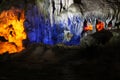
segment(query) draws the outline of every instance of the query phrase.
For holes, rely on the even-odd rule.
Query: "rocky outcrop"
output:
[[[120,1],[118,0],[113,1],[105,0],[88,0],[90,1],[86,0],[80,0],[82,1],[73,0],[75,1],[71,0],[49,0],[49,4],[46,6],[49,6],[48,11],[49,11],[51,24],[62,21],[67,23],[66,24],[65,26],[68,26],[70,25],[67,25],[68,19],[68,18],[72,18],[72,17],[77,15],[74,13],[80,13],[78,14],[81,18],[82,16],[83,21],[86,20],[92,24],[93,26],[93,32],[96,32],[95,28],[96,26],[96,20],[100,20],[100,21],[104,22],[105,26],[104,28],[107,28],[109,24],[110,23],[111,23],[113,28],[114,28],[115,24],[115,23],[119,23],[120,21],[120,5],[119,7]],[[39,0],[37,1],[40,3],[42,3]],[[83,25],[79,25],[82,27],[83,27]],[[46,1],[44,1],[45,3],[46,5]],[[42,5],[37,5],[40,6]],[[83,23],[82,20],[81,22]]]
[[[80,38],[87,34],[92,34],[96,32],[97,31],[96,27],[99,22],[101,22],[103,26],[102,26],[103,28],[108,30],[115,27],[115,23],[118,27],[119,26],[120,18],[120,12],[119,4],[120,2],[117,0],[113,1],[103,0],[83,0],[79,1],[75,0],[36,0],[36,4],[32,6],[35,6],[29,9],[31,10],[27,10],[27,17],[29,14],[28,20],[32,27],[33,27],[29,35],[30,37],[30,39],[35,39],[32,41],[36,41],[37,39],[37,42],[48,43],[52,44],[55,43],[64,43],[68,42],[77,44],[80,43]],[[84,31],[84,27],[91,25],[92,27],[93,28],[89,31]],[[32,35],[35,35],[35,37],[32,37]],[[30,29],[32,28],[30,27],[29,27]],[[85,22],[86,20],[86,24]],[[51,42],[52,41],[54,42]],[[77,42],[74,42],[75,41]]]
[[[88,0],[90,1],[86,0],[80,0],[82,1],[73,0],[75,1],[71,0],[49,0],[48,2],[44,1],[44,4],[46,4],[45,6],[49,7],[49,10],[51,21],[53,17],[61,14],[66,11],[70,12],[69,11],[69,7],[71,9],[71,7],[75,6],[73,5],[77,6],[75,5],[78,4],[77,7],[75,7],[72,10],[74,10],[74,13],[76,9],[83,15],[81,16],[85,18],[83,19],[87,19],[89,21],[90,19],[91,23],[95,24],[94,23],[95,19],[99,19],[106,23],[107,25],[111,20],[113,24],[114,27],[116,21],[118,23],[120,20],[120,12],[119,12],[120,10],[119,5],[120,1],[118,0],[111,1],[107,0]],[[38,1],[38,3],[42,3],[39,0]],[[39,6],[41,6],[40,4]],[[44,6],[43,8],[45,8]],[[79,10],[78,8],[79,6]]]

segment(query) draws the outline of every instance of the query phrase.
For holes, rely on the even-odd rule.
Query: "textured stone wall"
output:
[[[113,27],[116,21],[118,23],[120,20],[120,7],[119,3],[120,5],[120,0],[96,0],[98,1],[94,0],[78,0],[80,1],[76,0],[72,1],[74,0],[50,0],[48,1],[50,4],[49,8],[50,12],[51,15],[49,16],[53,16],[54,14],[54,16],[62,14],[62,12],[65,12],[67,10],[68,11],[70,7],[76,4],[78,4],[77,7],[79,7],[80,11],[80,12],[85,19],[89,19],[98,18],[107,23],[112,20],[113,24]],[[76,7],[73,9],[74,10]]]
[[[88,24],[92,24],[94,30],[86,32],[86,34],[84,35],[91,33],[89,34],[96,32],[96,28],[97,20],[101,21],[105,24],[104,28],[107,29],[110,22],[111,24],[112,22],[112,28],[115,28],[116,23],[118,26],[120,23],[120,0],[33,0],[22,0],[24,1],[18,0],[19,1],[13,0],[8,0],[10,1],[4,0],[5,1],[1,2],[0,8],[1,10],[8,9],[9,9],[9,7],[13,6],[26,9],[25,10],[26,19],[25,23],[26,31],[28,32],[28,36],[31,41],[47,43],[53,44],[51,42],[53,39],[53,42],[57,43],[62,42],[62,43],[72,41],[69,43],[74,43],[78,42],[77,45],[80,41],[81,36],[82,37],[85,20]],[[4,5],[8,5],[9,3],[9,6],[1,6]],[[77,42],[74,42],[75,41]]]

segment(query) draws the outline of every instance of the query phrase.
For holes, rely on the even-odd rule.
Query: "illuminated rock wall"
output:
[[[29,4],[28,7],[26,14],[26,18],[25,25],[27,30],[28,36],[28,40],[29,38],[30,42],[49,44],[51,45],[56,44],[63,43],[69,45],[79,45],[80,43],[80,37],[82,30],[82,26],[83,24],[82,25],[83,20],[79,14],[81,13],[77,12],[73,13],[70,11],[69,12],[70,15],[68,15],[68,11],[63,10],[65,11],[64,13],[60,12],[57,14],[56,10],[58,10],[58,7],[55,6],[55,10],[53,9],[53,5],[49,4],[48,2],[44,0],[43,2],[38,2],[37,5],[35,5]],[[68,7],[67,5],[66,9]],[[57,3],[56,1],[55,4]],[[60,9],[62,10],[62,8]]]
[[[91,34],[95,32],[96,32],[96,26],[101,27],[101,25],[97,23],[102,23],[102,27],[105,29],[108,29],[108,25],[110,24],[112,25],[111,28],[114,28],[116,23],[119,23],[120,21],[120,4],[119,6],[120,1],[118,0],[113,1],[113,2],[106,0],[84,0],[79,1],[75,0],[36,0],[36,4],[34,6],[33,4],[29,5],[28,6],[29,9],[27,9],[26,16],[27,18],[25,23],[28,34],[28,39],[29,37],[30,42],[37,42],[39,43],[52,44],[50,45],[62,43],[69,45],[78,45],[80,44],[80,40],[84,35],[85,34]],[[93,27],[84,32],[84,27],[86,26]],[[101,31],[102,29],[100,27],[100,29]],[[98,30],[99,32],[99,28]],[[91,31],[88,31],[89,30]]]
[[[29,38],[30,42],[34,42],[41,43],[39,42],[47,44],[52,44],[51,37],[51,29],[50,31],[51,28],[49,20],[50,21],[49,19],[45,19],[43,14],[39,14],[38,9],[36,5],[33,5],[29,4],[28,7],[29,5],[29,9],[27,9],[26,18],[25,25],[27,30],[28,36],[28,40]]]

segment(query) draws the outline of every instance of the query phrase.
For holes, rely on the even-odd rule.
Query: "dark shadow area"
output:
[[[4,37],[0,36],[0,41],[3,42],[7,42],[8,40],[7,41]]]
[[[104,44],[108,42],[113,36],[112,32],[111,32],[107,30],[102,30],[100,31],[95,33],[91,35],[93,38],[94,38],[100,43]]]
[[[107,31],[103,31],[93,34],[92,36],[101,43],[102,43],[102,45],[100,44],[96,46],[90,46],[85,48],[79,47],[81,46],[75,47],[74,46],[68,47],[64,45],[60,46],[61,45],[50,46],[42,44],[33,44],[28,46],[23,52],[14,54],[10,54],[6,53],[0,56],[0,80],[45,80],[116,80],[120,79],[120,44],[119,46],[120,42],[116,40],[111,41],[113,42],[111,44],[110,40],[114,37],[114,38],[115,39],[115,37],[111,32]],[[99,37],[97,36],[95,35],[99,35]]]

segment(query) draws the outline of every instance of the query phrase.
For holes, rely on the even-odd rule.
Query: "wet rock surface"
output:
[[[17,54],[13,54],[9,55],[10,54],[6,53],[0,56],[0,80],[25,80],[23,79],[30,80],[76,80],[107,80],[107,79],[111,80],[120,79],[119,74],[120,68],[120,64],[119,66],[120,60],[119,61],[120,56],[119,53],[120,53],[119,49],[120,47],[119,43],[120,38],[120,34],[119,31],[114,31],[105,31],[93,34],[93,35],[85,36],[88,38],[84,39],[83,38],[85,44],[90,45],[88,46],[76,46],[78,47],[73,46],[69,46],[69,47],[61,45],[50,46],[41,44],[33,44],[28,46],[27,49],[22,52]],[[102,40],[98,40],[100,41],[97,40],[102,38],[100,37],[105,38],[107,38],[104,44],[103,44]],[[106,37],[103,37],[101,36],[103,32],[105,33],[104,36]],[[95,35],[99,35],[100,38],[96,37]]]

